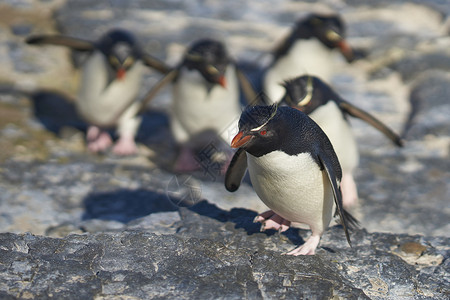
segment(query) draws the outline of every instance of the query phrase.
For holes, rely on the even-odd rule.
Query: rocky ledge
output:
[[[0,299],[54,298],[59,299],[144,299],[151,298],[228,299],[450,299],[449,243],[450,155],[450,75],[449,4],[441,0],[313,1],[176,1],[76,0],[5,0],[0,5],[0,185]],[[246,179],[238,192],[232,194],[225,191],[222,177],[207,168],[197,174],[180,175],[171,173],[166,167],[173,160],[174,152],[169,136],[167,113],[170,97],[166,90],[151,103],[138,136],[139,156],[128,158],[88,154],[84,144],[85,125],[73,113],[73,103],[64,101],[63,93],[75,96],[78,76],[75,69],[80,59],[61,47],[31,47],[24,43],[25,36],[35,33],[61,33],[93,40],[111,27],[125,27],[141,37],[146,50],[174,66],[186,46],[198,37],[213,36],[225,40],[230,52],[239,59],[258,63],[299,16],[309,11],[338,11],[347,23],[349,42],[366,53],[366,57],[351,64],[343,64],[332,84],[344,98],[375,115],[406,138],[404,149],[396,149],[377,132],[361,122],[351,120],[362,157],[356,176],[361,204],[353,210],[364,228],[351,233],[353,248],[349,247],[339,226],[332,226],[325,234],[315,257],[290,257],[282,254],[304,242],[309,232],[294,228],[282,234],[275,232],[261,233],[252,220],[264,207]],[[149,71],[141,91],[142,96],[160,77]]]
[[[444,258],[449,256],[449,238],[444,238],[374,233],[369,235],[364,229],[352,232],[353,248],[348,247],[340,226],[334,226],[327,231],[316,256],[294,257],[283,255],[285,251],[294,247],[307,235],[306,231],[291,229],[282,235],[276,232],[260,233],[258,225],[251,222],[256,213],[245,209],[222,210],[206,201],[202,201],[189,208],[181,208],[177,211],[155,213],[134,221],[124,229],[94,233],[72,234],[61,239],[27,234],[0,233],[0,274],[2,281],[0,288],[2,299],[50,298],[63,299],[164,299],[168,298],[187,299],[435,299],[448,299],[450,292],[448,283],[449,263]]]

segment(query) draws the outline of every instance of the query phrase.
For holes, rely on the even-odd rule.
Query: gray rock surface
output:
[[[0,195],[0,299],[41,298],[204,298],[253,298],[432,299],[448,299],[450,294],[449,266],[450,210],[450,109],[449,105],[450,7],[445,1],[286,1],[157,1],[19,0],[0,3]],[[363,122],[351,120],[360,149],[361,159],[356,175],[361,204],[353,210],[363,228],[352,233],[353,249],[347,245],[341,228],[335,226],[326,231],[315,257],[288,257],[281,254],[302,243],[309,231],[292,228],[284,234],[259,232],[259,225],[251,223],[254,216],[265,209],[246,179],[237,193],[228,193],[223,186],[223,178],[211,164],[195,174],[175,174],[169,171],[175,152],[168,125],[167,112],[171,97],[167,89],[151,103],[139,132],[139,156],[125,158],[87,153],[84,144],[85,125],[74,112],[73,101],[78,83],[77,67],[84,58],[61,47],[34,47],[23,44],[24,38],[31,33],[62,33],[93,40],[111,27],[124,27],[134,31],[149,52],[173,65],[177,63],[186,45],[198,37],[212,36],[225,40],[231,53],[257,78],[260,70],[251,64],[265,62],[265,55],[301,14],[311,11],[338,11],[346,21],[350,43],[368,55],[348,66],[342,62],[340,72],[331,82],[345,99],[372,113],[405,137],[406,145],[401,149],[396,148],[379,133]],[[142,96],[161,77],[149,70],[141,91]]]
[[[225,299],[335,298],[350,299],[447,299],[450,290],[448,283],[448,260],[444,263],[444,257],[448,257],[448,239],[386,234],[368,234],[364,229],[353,233],[353,248],[349,248],[345,241],[341,227],[333,227],[327,233],[317,255],[306,257],[293,257],[281,255],[285,250],[293,248],[298,239],[298,233],[291,229],[285,234],[259,233],[256,225],[249,222],[256,213],[242,209],[235,209],[230,212],[222,210],[204,201],[193,207],[180,209],[181,220],[170,226],[178,229],[172,234],[154,234],[150,228],[77,235],[73,234],[61,239],[25,234],[0,233],[0,274],[3,280],[0,290],[3,296],[22,298],[31,297],[64,299],[130,297],[140,298]],[[305,236],[306,232],[302,231],[300,235]]]

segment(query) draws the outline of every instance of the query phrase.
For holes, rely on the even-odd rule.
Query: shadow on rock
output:
[[[73,101],[63,94],[54,91],[44,90],[40,90],[30,94],[29,97],[33,105],[33,113],[36,119],[40,121],[46,129],[58,135],[59,135],[62,128],[67,127],[72,127],[84,132],[87,130],[87,125],[78,114]]]
[[[49,89],[38,89],[33,91],[29,91],[16,87],[12,84],[5,84],[0,84],[0,93],[24,96],[30,100],[32,107],[34,117],[49,131],[59,135],[64,127],[74,128],[86,133],[88,125],[78,113],[75,104],[76,99],[65,93]],[[167,132],[169,127],[168,116],[163,112],[150,110],[146,110],[142,115],[142,120],[136,136],[137,141],[146,144],[151,144],[156,142],[160,142],[167,139]],[[112,129],[110,133],[116,138]]]
[[[211,222],[207,222],[204,218],[198,218],[197,216],[207,217],[218,221],[222,223],[226,223],[229,222],[234,224],[234,229],[241,231],[238,229],[243,229],[247,235],[262,234],[269,236],[274,236],[278,232],[275,230],[267,230],[263,232],[260,231],[261,225],[260,223],[253,223],[254,218],[258,215],[255,211],[242,208],[234,208],[229,211],[224,210],[204,200],[188,208],[181,208],[180,213],[185,229],[189,230],[190,227],[196,231],[202,232],[210,230],[217,231],[222,231]],[[304,243],[304,241],[299,234],[299,229],[295,228],[291,228],[281,234],[286,237],[294,244],[298,245]],[[199,226],[206,228],[204,229],[199,229]]]
[[[137,135],[136,137],[137,141],[146,144],[151,144],[156,142],[160,142],[168,139],[167,134],[168,129],[169,131],[169,120],[167,114],[161,111],[151,110],[146,110],[142,115],[142,121],[138,129]]]
[[[123,189],[113,192],[108,192],[94,193],[87,196],[84,201],[85,211],[82,218],[84,220],[96,219],[116,221],[126,223],[135,219],[146,216],[153,213],[163,212],[176,211],[177,207],[171,202],[170,202],[165,194],[143,189],[132,190]]]
[[[81,118],[76,111],[73,98],[72,99],[67,95],[57,91],[48,89],[39,89],[32,91],[27,91],[26,89],[22,89],[10,84],[0,84],[0,92],[17,96],[23,96],[29,98],[32,105],[33,113],[34,117],[48,130],[58,135],[63,127],[73,127],[82,131],[86,131],[87,125]]]

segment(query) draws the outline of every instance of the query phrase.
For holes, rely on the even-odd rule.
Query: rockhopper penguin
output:
[[[305,114],[295,109],[285,106],[280,108],[275,104],[271,106],[255,106],[247,108],[242,114],[239,121],[239,132],[233,139],[231,144],[233,148],[239,148],[235,154],[226,173],[225,184],[227,190],[232,192],[237,190],[246,171],[247,167],[254,190],[261,199],[271,210],[258,216],[255,220],[263,223],[262,230],[271,228],[283,231],[287,229],[292,221],[309,225],[312,234],[303,245],[287,253],[291,255],[313,255],[322,235],[328,226],[335,211],[339,214],[348,243],[350,244],[348,225],[356,225],[357,221],[343,209],[340,184],[342,174],[338,159],[328,138],[318,125]]]
[[[389,128],[373,116],[344,100],[324,82],[315,76],[301,76],[294,79],[286,81],[283,85],[285,89],[285,94],[282,100],[292,107],[300,110],[305,113],[319,125],[329,138],[338,157],[342,169],[343,175],[341,183],[344,207],[349,207],[357,203],[358,197],[356,185],[353,177],[353,173],[359,162],[359,155],[356,141],[354,137],[348,120],[348,116],[358,117],[379,130],[389,138],[396,145],[400,147],[403,145],[402,139]]]
[[[293,78],[305,74],[314,75],[327,81],[329,80],[336,65],[334,54],[334,50],[338,49],[349,63],[354,60],[354,52],[345,39],[345,32],[344,23],[338,15],[327,15],[311,14],[304,18],[298,20],[290,34],[277,48],[273,53],[273,59],[266,71],[263,80],[263,89],[266,95],[274,102],[278,102],[284,94],[284,90],[280,84],[285,80]]]
[[[78,51],[88,52],[88,55],[81,67],[81,81],[77,100],[75,104],[79,113],[84,120],[91,125],[88,129],[87,133],[88,149],[94,152],[105,151],[113,142],[106,129],[116,128],[119,138],[113,149],[114,154],[125,155],[132,154],[136,151],[135,136],[141,119],[136,114],[141,106],[136,98],[139,90],[145,65],[152,67],[162,73],[170,72],[170,68],[156,58],[144,53],[133,34],[125,30],[115,29],[106,33],[97,41],[89,41],[61,35],[38,35],[29,37],[26,42],[30,44],[45,45],[62,45]]]
[[[186,51],[182,60],[178,66],[157,84],[152,88],[147,99],[151,99],[165,84],[172,83],[172,102],[170,123],[173,136],[180,147],[180,152],[174,166],[176,172],[188,172],[199,168],[199,164],[195,159],[195,152],[203,148],[214,139],[218,137],[229,144],[232,138],[237,131],[237,124],[241,111],[239,88],[251,87],[250,83],[229,55],[223,42],[212,39],[198,39]],[[246,97],[252,97],[253,91],[244,90]]]

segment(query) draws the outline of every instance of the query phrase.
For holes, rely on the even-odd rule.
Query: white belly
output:
[[[299,76],[307,74],[318,77],[326,82],[328,82],[331,76],[333,68],[333,52],[316,39],[310,39],[296,42],[285,56],[281,58],[274,64],[270,68],[267,72],[264,79],[264,90],[265,92],[273,102],[278,102],[283,96],[286,90],[280,84],[286,80],[293,79]]]
[[[319,167],[309,154],[303,153],[296,156],[290,156],[283,152],[279,151],[275,151],[260,157],[254,157],[248,153],[248,168],[251,180],[255,191],[264,203],[275,212],[284,218],[290,221],[308,224],[314,232],[321,233],[327,228],[331,220],[334,204],[333,196],[330,184],[327,176],[324,172],[320,171]]]
[[[321,128],[326,134],[330,140],[337,155],[343,172],[352,172],[357,166],[359,162],[359,155],[357,145],[349,123],[344,119],[340,110],[335,101],[329,101],[327,104],[317,109],[309,115]]]
[[[125,78],[121,80],[115,79],[108,85],[108,80],[107,63],[104,56],[99,52],[94,52],[85,62],[82,69],[80,90],[76,105],[81,116],[88,122],[95,125],[104,126],[115,125],[123,112],[125,105],[134,102],[140,87],[143,70],[143,64],[139,61],[127,72]]]
[[[184,68],[181,69],[179,77],[173,89],[172,129],[175,139],[180,143],[185,142],[194,135],[207,130],[211,130],[221,136],[225,141],[230,142],[233,137],[237,132],[237,124],[241,111],[239,100],[239,89],[234,66],[229,66],[226,71],[227,88],[215,84],[212,89],[208,92],[206,82],[198,71],[190,71]]]

